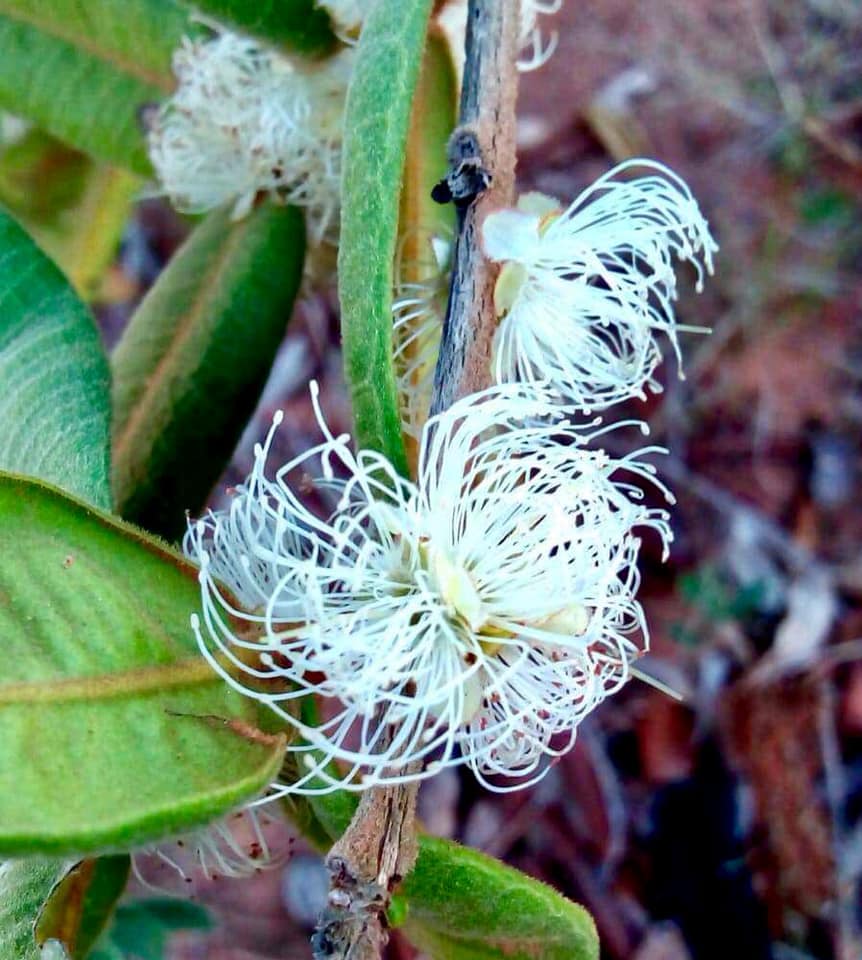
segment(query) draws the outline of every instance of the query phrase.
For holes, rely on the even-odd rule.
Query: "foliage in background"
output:
[[[89,960],[127,960],[132,957],[136,960],[164,960],[169,938],[173,933],[188,930],[206,930],[212,928],[212,922],[206,909],[197,904],[173,898],[153,898],[125,902],[117,908],[110,926],[89,956]]]

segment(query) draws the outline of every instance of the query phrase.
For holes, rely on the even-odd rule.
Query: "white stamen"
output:
[[[409,436],[418,439],[429,412],[434,373],[446,307],[453,246],[449,239],[430,234],[418,236],[411,235],[402,240],[395,263],[395,287],[393,295],[393,360],[397,377],[403,430]],[[417,260],[408,259],[405,253],[408,238],[420,252]]]
[[[467,398],[427,422],[421,433],[417,482],[403,480],[384,457],[370,450],[353,455],[344,436],[333,436],[314,401],[324,441],[266,478],[265,465],[274,427],[260,450],[251,473],[227,509],[190,525],[184,545],[191,558],[212,557],[201,573],[203,627],[197,634],[203,653],[228,682],[271,707],[302,736],[287,749],[302,756],[300,780],[278,790],[316,793],[431,776],[432,767],[410,773],[411,762],[435,758],[442,765],[468,764],[481,779],[503,777],[514,790],[543,776],[546,762],[561,753],[560,733],[570,746],[581,719],[629,678],[631,664],[649,644],[642,610],[635,597],[639,583],[636,528],[651,527],[665,545],[671,540],[665,513],[642,505],[640,482],[657,485],[639,452],[616,460],[590,444],[613,427],[573,424],[556,405],[552,389],[516,385],[499,386]],[[324,521],[306,508],[285,478],[319,460],[326,467],[339,504],[334,515]],[[327,698],[333,706],[319,726],[306,726],[289,701],[311,696]],[[341,771],[327,764],[333,759],[346,765]],[[385,747],[380,733],[394,731]]]
[[[517,209],[490,213],[483,225],[484,252],[504,264],[494,296],[500,320],[494,346],[494,373],[498,382],[549,382],[564,400],[584,410],[595,410],[660,388],[652,376],[662,357],[656,334],[666,334],[681,366],[674,307],[677,294],[673,260],[689,260],[696,270],[698,290],[705,272],[712,273],[712,256],[717,247],[687,186],[664,165],[635,159],[619,165],[582,194],[568,209],[555,216],[529,215]],[[627,182],[618,175],[632,168],[646,168],[649,174]]]

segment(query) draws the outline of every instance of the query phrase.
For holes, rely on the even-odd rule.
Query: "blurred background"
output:
[[[673,520],[676,538],[669,563],[661,565],[656,542],[644,543],[642,596],[652,633],[652,652],[644,667],[684,697],[681,703],[635,680],[582,724],[577,745],[537,788],[506,795],[485,793],[468,774],[447,770],[421,788],[420,811],[425,828],[500,857],[585,905],[597,922],[606,960],[861,960],[862,940],[862,504],[859,499],[862,356],[862,8],[857,0],[571,0],[542,27],[559,35],[559,48],[544,67],[521,77],[519,186],[570,200],[617,161],[635,155],[666,162],[690,184],[720,244],[715,276],[697,297],[691,275],[680,275],[679,321],[712,328],[712,335],[684,335],[685,380],[670,357],[662,371],[663,394],[617,414],[647,418],[655,441],[671,449],[660,468],[679,501]],[[249,881],[202,875],[189,863],[178,873],[155,857],[139,858],[140,873],[159,890],[180,888],[210,910],[213,928],[175,933],[166,940],[165,960],[257,960],[310,956],[307,938],[327,893],[322,861],[278,818],[265,829],[281,860]],[[298,308],[261,404],[212,502],[248,471],[252,448],[279,406],[287,411],[276,457],[296,454],[318,437],[306,386],[312,376],[321,382],[324,409],[334,432],[350,429],[339,351],[335,293],[309,295]],[[188,229],[161,199],[138,202],[118,256],[95,298],[108,345]],[[394,932],[388,956],[405,960],[416,955]]]

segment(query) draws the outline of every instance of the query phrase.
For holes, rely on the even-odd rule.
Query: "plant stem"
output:
[[[416,856],[415,812],[418,783],[373,788],[365,792],[349,827],[327,856],[330,879],[329,905],[319,923],[313,940],[314,960],[378,960],[388,940],[388,932],[385,912],[389,904],[392,889],[413,866]],[[419,772],[417,763],[410,772]]]
[[[517,92],[517,49],[519,5],[515,0],[469,0],[466,55],[460,110],[460,124],[449,143],[449,186],[457,185],[471,169],[484,175],[489,184],[475,196],[455,197],[460,213],[449,299],[435,376],[431,414],[445,410],[459,398],[487,387],[491,381],[491,350],[497,323],[492,293],[499,268],[483,255],[479,232],[485,216],[497,208],[514,205],[515,115]]]
[[[460,214],[453,273],[431,408],[432,413],[448,408],[458,398],[486,387],[490,381],[491,348],[496,322],[492,293],[498,268],[482,255],[478,231],[486,213],[512,203],[514,193],[516,72],[519,0],[469,0],[465,69],[460,108],[460,124],[450,139],[448,183],[455,187],[454,195]],[[329,904],[313,940],[315,960],[378,960],[388,939],[385,913],[394,887],[414,865],[416,854],[415,813],[418,781],[366,790],[349,828],[328,854],[327,864],[331,877]],[[418,773],[421,766],[417,763],[403,772]],[[470,191],[477,179],[482,189]]]

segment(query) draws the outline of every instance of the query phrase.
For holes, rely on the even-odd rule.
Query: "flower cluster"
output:
[[[349,45],[323,61],[296,60],[209,21],[212,37],[183,40],[172,61],[178,88],[149,120],[148,152],[162,189],[179,210],[200,214],[232,201],[235,220],[247,215],[259,195],[267,194],[306,209],[310,236],[316,242],[337,239],[336,217],[340,204],[341,155],[344,104],[354,58],[353,43],[371,6],[368,0],[319,0],[318,5],[329,13],[341,38]],[[563,0],[531,0],[522,4],[519,37],[526,58],[520,65],[524,70],[540,66],[552,55],[556,37],[546,44],[537,25],[538,16],[557,11]]]
[[[258,194],[265,192],[306,209],[313,240],[332,235],[339,206],[344,98],[352,67],[353,51],[349,48],[320,63],[296,63],[256,42],[226,30],[220,30],[211,39],[186,39],[174,55],[173,67],[178,83],[177,90],[161,107],[151,124],[148,137],[149,155],[165,192],[181,211],[200,213],[233,200],[235,219],[247,214]]]
[[[313,395],[324,442],[266,477],[265,467],[277,417],[246,484],[238,488],[229,508],[190,525],[184,549],[199,562],[204,610],[192,623],[203,650],[226,680],[275,709],[300,737],[289,749],[306,756],[302,778],[284,789],[312,792],[424,777],[446,765],[466,764],[493,789],[521,786],[543,775],[546,760],[569,748],[579,721],[625,681],[647,641],[646,625],[637,599],[639,530],[653,529],[666,547],[671,537],[666,512],[644,506],[639,481],[655,484],[654,468],[640,459],[649,449],[615,460],[593,444],[607,428],[572,423],[545,389],[513,385],[470,396],[426,423],[421,435],[417,482],[398,477],[385,457],[369,451],[352,454],[347,437],[330,434]],[[333,515],[323,520],[303,505],[288,476],[321,459],[320,485],[336,499]],[[318,724],[309,723],[301,704],[317,694],[333,709]]]
[[[228,683],[271,707],[296,734],[287,751],[301,762],[283,791],[318,792],[424,778],[444,766],[464,764],[492,789],[512,789],[537,780],[572,742],[581,719],[626,681],[649,644],[647,626],[637,597],[640,536],[651,530],[666,552],[671,538],[667,512],[646,504],[643,486],[672,501],[645,457],[657,447],[614,458],[605,451],[602,436],[630,424],[602,425],[592,412],[657,388],[658,333],[665,334],[679,357],[675,308],[677,259],[693,263],[699,287],[716,248],[687,186],[664,166],[630,160],[599,180],[566,209],[540,194],[523,196],[517,209],[491,212],[480,229],[485,255],[501,265],[493,299],[499,323],[488,378],[497,384],[427,418],[451,262],[449,238],[412,236],[395,264],[393,355],[406,431],[418,447],[416,480],[403,478],[378,452],[351,449],[348,436],[333,436],[311,391],[323,441],[274,471],[266,470],[279,413],[246,481],[236,489],[229,507],[190,523],[183,547],[200,566],[202,609],[191,621],[201,650]],[[217,28],[209,40],[186,40],[173,60],[179,89],[159,111],[149,135],[150,154],[165,190],[180,208],[199,212],[232,200],[238,218],[265,192],[306,208],[313,239],[331,238],[338,208],[344,97],[354,55],[350,45],[325,62],[300,66],[251,40]],[[543,45],[537,19],[558,10],[562,0],[530,0],[521,6],[521,45],[532,50],[529,67],[545,62],[553,47]],[[348,42],[357,35],[368,6],[363,0],[321,0]],[[244,869],[248,861],[228,830],[204,848],[221,873]],[[295,485],[295,474],[314,475],[325,515],[310,509]],[[631,181],[621,176],[636,166],[647,174]]]

